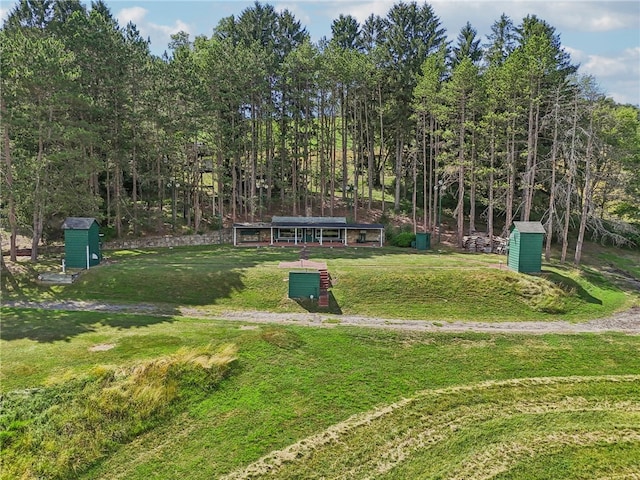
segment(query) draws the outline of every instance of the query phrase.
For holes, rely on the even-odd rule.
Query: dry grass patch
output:
[[[25,391],[9,392],[2,397],[2,413],[0,420],[2,446],[1,479],[68,478],[76,475],[117,447],[126,443],[157,424],[182,400],[188,399],[194,392],[213,388],[227,375],[236,358],[236,349],[234,344],[215,349],[211,346],[190,349],[184,348],[172,355],[121,367],[97,366],[86,376],[62,375],[55,378],[51,386]]]

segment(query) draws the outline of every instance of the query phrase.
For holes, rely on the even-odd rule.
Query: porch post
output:
[[[272,247],[274,243],[273,234],[273,228],[271,225],[270,230],[270,244]]]
[[[297,238],[298,240],[297,233],[297,227],[294,227],[294,244],[297,245],[298,243]]]
[[[319,241],[321,247],[323,243],[323,230],[324,229],[320,228],[320,236]]]
[[[347,229],[345,226],[344,233],[344,245],[346,246],[348,245],[347,234]]]
[[[234,225],[233,230],[233,245],[236,246],[237,246],[237,229]]]
[[[384,247],[383,246],[384,230],[385,229],[380,229],[380,247]]]

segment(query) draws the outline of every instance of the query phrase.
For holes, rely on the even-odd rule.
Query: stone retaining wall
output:
[[[205,245],[233,244],[232,229],[223,229],[218,231],[192,235],[172,236],[168,235],[164,236],[117,240],[106,242],[103,246],[104,250],[126,249],[147,248],[188,246]]]

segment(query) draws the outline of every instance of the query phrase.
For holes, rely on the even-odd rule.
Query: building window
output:
[[[338,229],[323,229],[322,231],[322,235],[323,239],[337,239],[341,238],[340,230]]]
[[[278,229],[278,238],[295,238],[295,229]]]

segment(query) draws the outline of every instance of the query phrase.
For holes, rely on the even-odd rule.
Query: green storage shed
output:
[[[510,229],[508,248],[508,265],[511,270],[523,273],[541,273],[543,239],[546,232],[540,222],[519,222],[514,222]]]
[[[68,217],[63,224],[63,228],[65,232],[65,266],[69,268],[88,268],[98,265],[102,258],[100,247],[99,224],[95,218],[79,217]]]
[[[320,272],[316,271],[304,271],[295,272],[289,272],[289,298],[311,298],[318,299],[320,295]]]
[[[430,233],[416,233],[416,238],[415,245],[417,250],[427,250],[431,248],[430,243]]]

